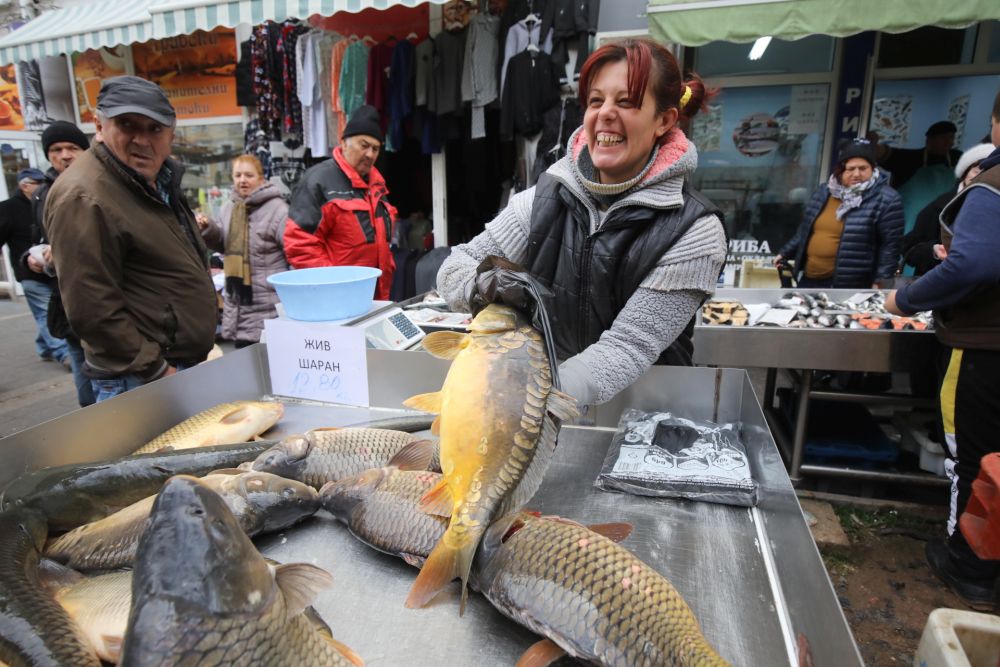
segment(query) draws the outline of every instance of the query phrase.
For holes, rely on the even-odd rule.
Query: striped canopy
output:
[[[158,0],[98,0],[47,12],[0,39],[0,63],[5,64],[48,56],[64,54],[107,46],[143,42],[152,38],[152,24],[149,8]]]

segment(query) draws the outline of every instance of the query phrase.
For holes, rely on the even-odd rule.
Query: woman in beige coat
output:
[[[224,269],[225,277],[222,336],[235,342],[237,349],[259,341],[264,320],[276,317],[277,295],[265,278],[289,268],[283,249],[283,231],[289,208],[278,187],[265,179],[261,163],[252,155],[241,155],[233,160],[233,192],[230,200],[223,205],[217,220],[198,215],[199,226],[207,247],[224,254]]]

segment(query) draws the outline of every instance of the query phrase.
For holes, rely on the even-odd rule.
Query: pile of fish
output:
[[[0,664],[44,666],[119,664],[132,666],[201,665],[364,665],[362,657],[336,639],[311,604],[319,592],[334,585],[328,572],[308,563],[277,563],[263,558],[250,538],[286,529],[323,509],[359,539],[420,569],[405,605],[421,608],[454,579],[461,579],[463,612],[468,588],[480,592],[503,614],[544,636],[518,664],[546,665],[565,654],[595,665],[728,665],[707,642],[693,613],[669,581],[618,543],[632,532],[629,524],[584,525],[524,511],[552,459],[561,423],[577,415],[574,400],[554,387],[551,366],[543,339],[521,312],[494,303],[474,318],[467,334],[440,331],[424,338],[427,350],[453,361],[441,391],[413,397],[405,403],[437,416],[390,422],[348,428],[318,428],[285,439],[218,446],[238,422],[244,440],[259,436],[281,416],[280,404],[223,405],[195,416],[142,447],[143,454],[102,463],[46,469],[15,479],[0,496]],[[430,427],[438,443],[409,433]]]
[[[808,328],[908,330],[923,331],[933,326],[933,320],[930,312],[919,313],[911,317],[896,316],[885,310],[885,292],[860,293],[846,301],[836,302],[825,293],[790,292],[785,294],[754,320],[753,324],[759,326],[778,324],[788,328]],[[740,326],[750,323],[749,310],[754,308],[738,301],[726,300],[710,300],[703,306],[702,319],[703,324]]]

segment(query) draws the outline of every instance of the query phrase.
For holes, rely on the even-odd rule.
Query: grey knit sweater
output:
[[[699,219],[658,262],[624,306],[611,327],[594,343],[559,366],[563,389],[583,404],[606,402],[637,379],[680,334],[705,297],[713,293],[727,250],[722,222],[714,215]],[[638,182],[605,207],[609,199],[588,189],[591,180],[579,168],[588,166],[581,127],[570,140],[570,153],[547,170],[589,208],[591,230],[597,230],[608,213],[622,206],[635,205],[669,209],[683,204],[682,184],[697,166],[697,151],[678,129],[673,129],[666,145],[654,154]],[[470,243],[456,246],[437,274],[439,294],[456,310],[467,309],[466,292],[479,264],[488,255],[499,255],[519,264],[525,261],[534,192],[534,187],[513,196],[508,206]]]

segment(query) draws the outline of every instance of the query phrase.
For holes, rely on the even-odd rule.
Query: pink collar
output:
[[[681,129],[675,125],[668,133],[666,142],[660,146],[653,164],[642,181],[646,181],[661,174],[674,164],[688,151],[689,141]],[[586,131],[581,129],[576,135],[572,148],[572,158],[575,164],[586,145]]]

